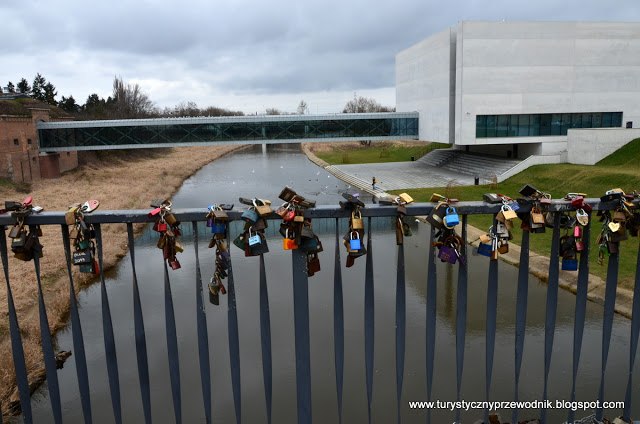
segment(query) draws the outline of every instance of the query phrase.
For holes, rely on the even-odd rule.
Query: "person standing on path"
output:
[[[373,190],[376,190],[376,185],[377,181],[375,176],[373,176],[372,180],[372,184]]]

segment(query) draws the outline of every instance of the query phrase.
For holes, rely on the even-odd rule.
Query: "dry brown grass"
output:
[[[66,211],[71,203],[93,199],[100,199],[100,209],[109,210],[136,209],[149,209],[150,200],[161,197],[170,198],[186,179],[207,163],[240,147],[236,146],[216,146],[212,147],[186,147],[142,153],[101,155],[96,161],[88,163],[58,179],[36,181],[32,185],[31,195],[34,199],[34,204],[44,207],[45,211]],[[9,272],[12,292],[20,326],[28,370],[35,370],[42,361],[42,354],[37,306],[37,286],[33,262],[25,262],[14,259],[11,255],[9,259]],[[41,272],[48,317],[52,333],[64,326],[69,313],[68,278],[60,228],[56,226],[42,228],[44,233],[41,242],[44,246],[44,256],[41,260]],[[8,310],[6,284],[0,284],[0,399],[4,410],[10,400],[17,400],[15,389],[15,379],[8,326]],[[112,268],[128,249],[125,224],[103,225],[104,270]],[[22,200],[26,195],[13,189],[0,189],[0,198],[8,200]],[[77,291],[94,281],[87,275],[75,271],[74,282]]]

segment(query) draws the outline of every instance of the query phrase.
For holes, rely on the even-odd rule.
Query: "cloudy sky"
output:
[[[92,92],[106,98],[110,93],[114,76],[119,75],[127,82],[138,83],[159,107],[171,107],[181,102],[194,101],[199,107],[218,106],[251,113],[263,113],[268,106],[293,112],[302,98],[307,102],[311,113],[338,113],[354,93],[374,98],[384,105],[395,106],[395,54],[423,39],[463,20],[501,20],[640,21],[640,2],[636,0],[572,0],[559,2],[550,0],[453,0],[436,2],[420,0],[332,0],[266,1],[248,0],[184,1],[148,0],[115,0],[99,2],[72,0],[0,0],[0,84],[16,83],[23,77],[31,82],[38,71],[58,88],[58,97],[72,95],[81,105]]]

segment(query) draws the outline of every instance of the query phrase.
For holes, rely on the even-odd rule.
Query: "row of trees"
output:
[[[193,102],[181,103],[174,107],[160,110],[142,90],[138,84],[126,83],[118,76],[114,77],[112,95],[105,99],[94,93],[88,96],[84,104],[80,106],[72,95],[68,97],[62,96],[60,101],[56,100],[57,93],[56,87],[38,72],[31,85],[24,77],[15,86],[10,80],[7,85],[10,92],[20,92],[28,95],[37,100],[53,106],[57,106],[81,120],[92,119],[131,119],[161,117],[214,116],[241,116],[245,113],[213,106],[201,109]],[[389,108],[381,105],[373,99],[358,96],[354,94],[354,99],[349,101],[343,109],[343,113],[395,112],[395,108]],[[297,107],[296,114],[309,114],[308,104],[302,99]],[[265,112],[269,115],[281,115],[286,113],[274,108],[267,108]]]

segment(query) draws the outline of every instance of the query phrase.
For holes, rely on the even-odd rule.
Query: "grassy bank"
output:
[[[601,197],[607,190],[618,187],[629,193],[640,187],[640,139],[636,139],[605,159],[592,166],[564,164],[534,166],[500,184],[495,188],[488,186],[445,187],[396,191],[395,194],[406,191],[418,202],[427,202],[433,192],[466,201],[481,201],[483,193],[496,192],[515,198],[520,197],[518,190],[528,183],[545,192],[549,193],[556,199],[564,197],[568,192],[578,192],[587,193],[588,197]],[[638,251],[638,239],[631,238],[620,243],[620,266],[619,283],[622,287],[633,288],[635,268]],[[594,214],[591,239],[591,273],[606,279],[606,267],[597,264],[598,250],[595,241],[602,228]],[[542,255],[550,256],[551,238],[552,232],[549,228],[545,234],[532,234],[530,241],[531,250]],[[469,224],[487,231],[492,224],[492,216],[469,216]],[[514,237],[513,242],[518,244],[521,239],[521,231],[518,223],[513,231]]]
[[[314,142],[312,150],[316,156],[332,165],[351,164],[393,162],[410,161],[412,157],[416,160],[433,150],[439,148],[450,148],[450,144],[406,141],[391,142],[374,142],[369,146],[364,146],[357,143],[331,143],[329,147],[324,148],[316,147]]]
[[[150,201],[161,196],[167,198],[173,195],[186,179],[207,163],[240,147],[236,146],[217,146],[213,147],[183,147],[174,149],[148,150],[133,152],[96,154],[93,160],[57,179],[32,182],[29,195],[33,196],[35,205],[43,206],[46,211],[66,211],[71,203],[95,199],[101,200],[100,209],[111,210],[134,209],[149,209]],[[10,251],[9,268],[11,286],[20,324],[28,371],[34,370],[42,360],[42,354],[37,309],[37,293],[33,262],[24,262],[14,259]],[[68,315],[68,279],[60,230],[59,226],[45,226],[41,242],[44,246],[44,256],[41,261],[42,281],[48,316],[52,333],[64,326]],[[10,400],[16,400],[14,369],[8,332],[8,319],[0,319],[0,398],[4,409]],[[103,225],[104,269],[110,269],[127,251],[127,237],[125,224]],[[21,200],[26,197],[21,186],[8,183],[0,185],[0,195],[7,200]],[[74,272],[75,288],[79,290],[96,280],[78,272]],[[7,296],[6,287],[3,283],[0,287],[0,316],[7,317]],[[214,199],[203,199],[203,209]]]

